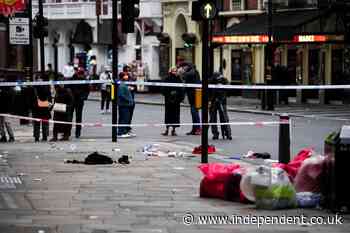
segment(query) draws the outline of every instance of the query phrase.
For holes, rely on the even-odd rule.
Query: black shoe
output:
[[[80,132],[76,132],[75,136],[76,138],[80,138],[81,134]]]
[[[232,136],[227,136],[226,139],[228,140],[232,140]]]
[[[212,139],[214,140],[218,140],[219,138],[219,136],[218,135],[214,135]]]
[[[35,137],[35,142],[39,142],[39,137]]]
[[[52,137],[54,138],[50,139],[50,142],[54,142],[58,141],[57,137]]]
[[[0,142],[7,142],[7,139],[4,135],[2,138],[1,136]]]
[[[42,141],[45,142],[47,141],[47,138],[43,138]]]
[[[14,137],[10,137],[8,141],[9,142],[14,142],[15,141]]]
[[[195,133],[192,129],[192,131],[186,133],[186,135],[195,135]]]
[[[69,141],[69,137],[68,136],[64,136],[60,139],[58,140],[60,141]]]
[[[128,155],[122,155],[122,157],[118,159],[118,163],[123,164],[130,164],[129,158]]]
[[[174,130],[172,130],[171,135],[173,136],[177,136],[176,131]]]

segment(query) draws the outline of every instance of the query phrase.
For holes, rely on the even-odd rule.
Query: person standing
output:
[[[162,133],[163,136],[167,136],[169,132],[169,128],[172,127],[171,135],[173,136],[177,136],[176,132],[176,128],[181,126],[179,125],[180,121],[180,105],[181,103],[184,99],[184,88],[182,87],[163,87],[162,90],[162,94],[164,95],[165,101],[165,120],[166,128],[165,132]],[[177,75],[177,69],[174,67],[169,70],[169,74],[165,80],[163,81],[166,83],[182,83],[182,79]]]
[[[101,99],[100,112],[101,114],[110,113],[109,107],[111,99],[111,85],[108,83],[102,83],[101,86]],[[111,80],[111,75],[108,67],[105,67],[105,71],[104,72],[100,74],[100,80],[106,82]],[[103,108],[106,106],[106,109]]]
[[[118,112],[119,113],[118,122],[119,125],[124,125],[118,127],[118,137],[123,138],[129,138],[133,136],[129,133],[129,129],[131,127],[126,125],[130,125],[130,121],[131,113],[130,108],[135,105],[134,104],[134,100],[132,96],[132,94],[129,88],[123,81],[128,81],[129,77],[126,73],[121,79],[122,82],[119,84],[117,92]]]
[[[187,135],[200,135],[201,133],[200,120],[199,112],[195,105],[195,88],[191,87],[187,87],[186,90],[187,97],[190,105],[192,121],[193,125],[192,126],[192,130],[189,132],[185,134]],[[188,84],[199,84],[200,82],[200,77],[198,72],[195,67],[191,64],[187,63],[181,66],[183,67],[184,71],[183,75],[185,83]]]
[[[55,97],[54,104],[61,104],[65,105],[65,111],[55,111],[55,106],[54,109],[54,115],[53,120],[56,121],[63,121],[69,123],[70,123],[72,119],[71,119],[73,104],[73,96],[71,90],[68,88],[66,88],[62,85],[56,85],[55,88],[56,93]],[[58,135],[59,133],[63,133],[63,137],[59,140],[64,141],[69,141],[70,136],[71,126],[70,124],[54,123],[53,132],[53,138],[49,141],[57,141],[58,139]]]
[[[129,108],[130,115],[128,124],[131,125],[132,120],[134,112],[135,106],[135,94],[137,87],[136,85],[128,85],[128,88],[131,94],[132,99],[133,99],[132,103],[133,103]],[[122,80],[126,78],[125,76],[127,76],[127,81],[136,81],[136,77],[132,75],[132,73],[129,66],[125,65],[123,68],[123,73],[122,71],[119,75],[119,79]],[[132,128],[130,126],[128,127],[127,128],[128,134],[130,134],[132,136],[136,136],[136,134],[132,132]]]
[[[33,117],[42,119],[42,121],[34,121],[33,124],[33,137],[34,135],[35,142],[39,142],[40,134],[40,126],[41,124],[42,132],[42,141],[47,141],[47,138],[49,134],[49,124],[48,120],[51,118],[50,105],[51,107],[52,98],[50,88],[50,86],[46,85],[44,86],[38,86],[34,88],[35,97],[33,101]],[[41,79],[37,80],[39,81],[48,81],[48,76]]]
[[[90,88],[88,84],[73,84],[69,86],[72,92],[74,101],[73,106],[71,118],[73,118],[74,113],[75,111],[75,122],[79,124],[82,122],[82,118],[84,103],[85,100],[87,100],[89,93],[89,88]],[[73,75],[72,80],[76,81],[77,80],[86,80],[85,76],[85,72],[83,68],[79,68],[77,73]],[[81,134],[81,125],[76,125],[75,134],[75,138],[80,138]]]
[[[12,112],[12,108],[14,101],[14,92],[12,88],[10,87],[0,87],[0,114],[11,114]],[[15,140],[13,131],[10,123],[5,116],[0,116],[0,142],[14,142]],[[9,136],[9,139],[7,139],[6,134],[6,129]]]
[[[210,123],[217,123],[217,114],[219,114],[220,123],[228,123],[229,119],[227,111],[227,107],[226,92],[225,90],[215,89],[210,89],[209,94],[209,107]],[[228,83],[227,79],[221,74],[218,72],[214,72],[214,73],[210,81],[210,84],[222,84],[224,85]],[[231,130],[230,125],[221,125],[221,132],[223,139],[233,140],[232,139]],[[212,125],[211,128],[213,136],[213,140],[215,140],[219,139],[219,133],[217,125]]]

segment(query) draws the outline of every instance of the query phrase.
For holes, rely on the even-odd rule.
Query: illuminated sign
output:
[[[214,36],[212,40],[212,42],[219,43],[259,43],[267,43],[269,38],[268,37],[267,35],[250,35],[246,36]]]
[[[213,36],[212,41],[213,43],[242,44],[248,44],[252,43],[256,44],[263,43],[268,43],[269,39],[268,35],[242,35],[238,36]],[[294,43],[302,43],[323,42],[340,42],[344,41],[344,35],[295,35],[291,41],[279,41],[277,42]],[[273,42],[273,37],[272,40]]]

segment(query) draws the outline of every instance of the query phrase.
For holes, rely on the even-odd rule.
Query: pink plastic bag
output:
[[[273,165],[276,167],[277,167],[281,168],[287,172],[291,181],[293,181],[299,170],[304,160],[305,160],[310,157],[313,153],[314,152],[313,149],[309,148],[306,148],[302,150],[293,158],[295,159],[291,160],[288,164],[284,164],[278,163]]]
[[[220,180],[224,180],[227,179],[228,176],[232,175],[233,171],[241,167],[240,166],[239,164],[235,164],[213,163],[208,163],[210,164],[205,164],[197,166],[199,167],[199,168],[207,179],[212,180],[216,180],[216,181]]]
[[[324,157],[325,156],[318,156],[312,157],[305,160],[302,165],[298,173],[295,178],[294,183],[297,192],[306,192],[319,193],[321,190],[321,174],[323,169]]]

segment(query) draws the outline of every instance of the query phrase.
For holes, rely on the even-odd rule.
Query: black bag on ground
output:
[[[109,157],[105,155],[100,154],[97,152],[93,152],[93,153],[88,155],[85,159],[84,164],[90,165],[103,164],[113,164],[114,161]]]

